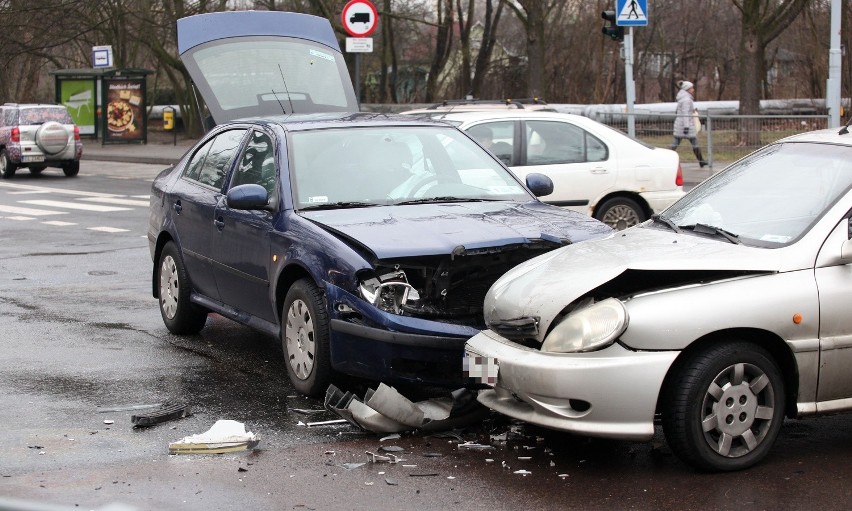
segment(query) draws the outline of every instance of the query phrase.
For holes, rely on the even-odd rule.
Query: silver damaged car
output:
[[[558,249],[521,264],[496,281],[485,298],[485,319],[489,328],[466,342],[463,368],[470,382],[480,386],[479,401],[498,412],[545,427],[584,435],[629,440],[650,440],[659,422],[673,452],[689,465],[708,471],[740,470],[758,462],[768,454],[785,418],[852,410],[852,314],[848,313],[852,290],[852,136],[843,130],[822,130],[786,138],[748,156],[699,185],[667,210],[642,224],[601,239]]]

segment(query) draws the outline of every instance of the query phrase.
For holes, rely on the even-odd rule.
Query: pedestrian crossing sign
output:
[[[617,0],[617,7],[616,26],[647,26],[648,20],[647,0]]]

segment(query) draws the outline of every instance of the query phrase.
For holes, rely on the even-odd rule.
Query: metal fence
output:
[[[697,137],[705,159],[713,167],[719,169],[767,144],[790,135],[827,127],[828,115],[715,115],[707,113],[699,116],[702,128]],[[678,116],[671,114],[658,114],[634,113],[636,138],[655,147],[670,147],[673,141],[673,124]],[[621,113],[617,115],[605,116],[596,120],[628,133],[628,114]],[[696,162],[690,142],[683,139],[677,149],[683,163]]]

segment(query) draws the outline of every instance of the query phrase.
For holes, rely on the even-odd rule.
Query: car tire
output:
[[[614,197],[605,201],[596,209],[594,217],[616,230],[622,230],[645,221],[647,218],[645,211],[636,200],[626,197]]]
[[[164,322],[170,332],[180,335],[189,335],[198,333],[204,326],[207,318],[207,312],[190,302],[191,287],[190,280],[176,245],[170,241],[162,249],[157,266],[157,282],[159,286],[159,302],[161,314]]]
[[[293,283],[287,294],[282,308],[281,319],[282,323],[281,332],[282,345],[288,374],[296,390],[305,395],[315,397],[323,396],[331,382],[331,374],[329,344],[329,319],[322,293],[314,283],[306,278]]]
[[[4,179],[8,179],[13,177],[16,170],[16,166],[11,162],[5,149],[0,149],[0,174]]]
[[[38,175],[42,173],[46,168],[46,166],[32,166],[34,167],[29,167],[29,170],[32,175]]]
[[[79,172],[79,168],[80,164],[79,161],[74,161],[63,165],[63,171],[66,177],[73,177],[77,176]]]
[[[776,439],[784,418],[785,392],[783,379],[776,363],[767,351],[752,343],[737,341],[709,347],[693,354],[678,366],[664,393],[662,405],[662,425],[668,443],[674,453],[685,463],[704,471],[731,471],[745,469],[759,462],[767,455]]]

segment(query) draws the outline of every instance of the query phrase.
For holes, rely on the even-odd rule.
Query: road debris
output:
[[[126,405],[104,406],[97,406],[97,412],[100,413],[119,412],[126,411],[130,411],[150,409],[154,408],[161,407],[168,403],[154,403],[152,404],[138,404]]]
[[[525,476],[533,473],[527,470],[518,470],[513,472],[515,474],[519,474]]]
[[[380,448],[379,446],[379,450],[386,452],[401,452],[405,449],[399,446],[381,446]]]
[[[362,466],[366,465],[366,462],[360,462],[356,463],[345,463],[338,465],[348,470],[353,470],[361,467]]]
[[[440,474],[436,473],[410,473],[409,476],[412,477],[426,477],[437,476]]]
[[[401,438],[401,435],[395,433],[395,434],[388,435],[379,439],[380,443],[381,442],[392,440],[396,440]]]
[[[188,436],[169,444],[169,454],[190,454],[194,453],[215,454],[234,452],[252,449],[258,445],[260,436],[246,431],[243,423],[231,420],[218,420],[209,430],[203,433]]]
[[[396,480],[389,478],[385,478],[386,485],[395,486],[399,484]]]
[[[187,405],[177,403],[173,404],[169,403],[165,403],[159,408],[150,412],[146,413],[135,414],[131,416],[131,423],[137,427],[146,427],[168,421],[186,417],[192,415]]]
[[[433,398],[415,403],[405,397],[392,387],[382,384],[376,389],[368,389],[362,400],[350,392],[344,392],[332,385],[328,388],[324,404],[326,409],[335,413],[353,425],[361,429],[378,433],[396,433],[413,430],[434,431],[450,429],[478,421],[488,415],[488,409],[478,403],[474,392],[466,389],[460,389],[451,393],[450,397]]]
[[[314,427],[332,425],[346,424],[348,421],[344,419],[335,419],[333,420],[313,422],[309,422],[305,425],[308,427]]]
[[[327,411],[324,409],[308,409],[292,408],[288,408],[288,410],[297,413],[305,415],[313,415],[325,412]]]
[[[479,450],[491,450],[495,449],[494,446],[489,445],[485,444],[481,444],[470,441],[458,444],[458,448],[462,449]]]
[[[406,460],[399,458],[395,455],[391,454],[386,455],[380,455],[369,451],[365,451],[372,463],[386,462],[388,463],[395,464],[402,461],[406,461]]]

